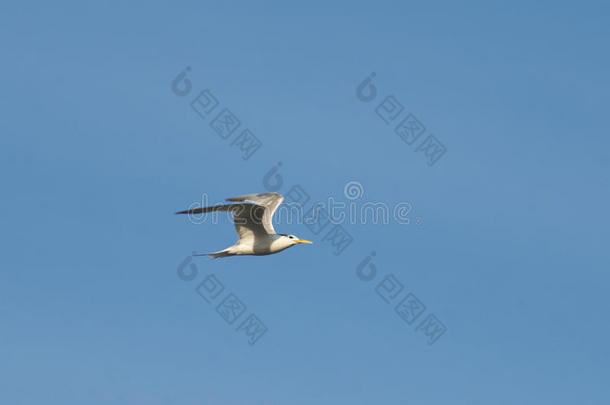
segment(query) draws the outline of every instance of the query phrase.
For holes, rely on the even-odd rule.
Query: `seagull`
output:
[[[277,253],[297,244],[312,244],[313,242],[299,238],[291,234],[276,234],[272,222],[273,214],[285,198],[280,194],[273,192],[265,193],[251,194],[229,198],[226,200],[236,203],[198,208],[176,212],[176,214],[196,214],[217,211],[233,212],[233,220],[239,239],[234,245],[220,251],[204,254],[215,258],[219,258],[237,255],[267,255]]]

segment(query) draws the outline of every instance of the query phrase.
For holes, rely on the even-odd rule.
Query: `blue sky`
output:
[[[0,8],[0,42],[3,50],[0,137],[2,184],[0,303],[0,395],[3,403],[248,404],[606,404],[609,399],[608,253],[609,153],[607,113],[610,69],[608,7],[602,3],[513,2],[498,6],[483,2],[351,2],[327,4],[161,2],[136,4],[64,2],[4,3]],[[277,230],[315,241],[272,256],[209,260],[196,257],[197,275],[191,282],[179,279],[176,268],[192,253],[223,249],[236,239],[229,220],[196,225],[172,214],[207,195],[213,203],[238,194],[268,191],[263,177],[280,162],[281,193],[299,184],[314,201],[345,200],[345,183],[358,181],[365,193],[357,202],[411,203],[410,224],[341,224],[354,241],[336,256],[330,243],[303,224],[277,225]],[[399,102],[425,126],[425,135],[408,146],[374,111],[388,95]],[[263,144],[247,161],[231,139],[222,139],[209,125],[221,108],[228,108]],[[244,314],[230,325],[195,290],[212,273],[225,287],[217,301],[232,293],[247,307]],[[410,292],[426,309],[411,325],[399,318],[394,307]],[[219,100],[219,108],[203,120],[189,104],[205,88]],[[417,145],[431,134],[445,146],[447,152],[431,167]],[[253,313],[268,329],[252,346],[239,325]],[[418,325],[432,314],[447,330],[431,345]],[[373,71],[377,97],[369,103],[356,98],[356,87]],[[390,274],[404,286],[389,304],[378,293],[380,283]],[[173,93],[171,83],[188,66],[191,92],[183,97]],[[355,270],[374,250],[375,279],[359,280]]]

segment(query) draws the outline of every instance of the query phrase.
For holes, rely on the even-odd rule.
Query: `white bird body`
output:
[[[240,239],[233,245],[220,251],[207,254],[215,258],[237,255],[266,255],[276,253],[300,243],[313,243],[299,238],[294,235],[277,234],[273,228],[272,219],[274,212],[284,199],[282,195],[277,193],[262,193],[260,194],[252,194],[226,199],[229,201],[238,203],[205,207],[177,212],[176,214],[194,214],[218,211],[229,211],[233,213],[233,218],[236,230]]]
[[[294,245],[291,240],[287,239],[282,235],[271,235],[267,238],[257,238],[252,241],[240,239],[233,245],[221,251],[210,253],[211,256],[222,257],[232,255],[264,255],[276,253]]]

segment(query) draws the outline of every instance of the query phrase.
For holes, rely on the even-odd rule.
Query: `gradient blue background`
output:
[[[1,80],[0,167],[2,174],[0,284],[0,402],[7,404],[71,403],[178,404],[603,404],[609,403],[608,249],[609,161],[608,121],[610,8],[601,2],[511,2],[499,7],[481,1],[458,5],[451,2],[309,2],[305,5],[199,2],[84,5],[78,2],[4,2],[0,7]],[[232,225],[193,224],[172,214],[207,194],[213,202],[238,194],[264,191],[262,177],[280,160],[285,191],[298,183],[317,200],[342,197],[346,181],[359,181],[365,189],[364,201],[411,202],[422,225],[345,225],[356,241],[339,257],[304,225],[278,226],[279,230],[315,240],[273,256],[198,261],[199,279],[188,283],[177,278],[176,266],[193,251],[220,250],[235,241]],[[265,143],[248,162],[188,107],[193,95],[207,87]],[[374,106],[391,93],[448,147],[448,153],[432,168],[375,115]],[[253,347],[194,292],[197,283],[214,272],[270,329]],[[446,325],[449,331],[431,346],[374,293],[381,276],[392,273]],[[369,105],[355,98],[355,87],[373,70],[379,98]],[[358,280],[354,267],[374,249],[379,278],[369,283]],[[171,92],[170,82],[188,65],[194,93],[182,99]]]

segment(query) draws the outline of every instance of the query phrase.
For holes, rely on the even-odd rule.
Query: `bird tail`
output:
[[[227,250],[229,249],[225,249],[220,251],[202,254],[197,254],[193,256],[209,256],[213,259],[225,257],[234,255]]]

